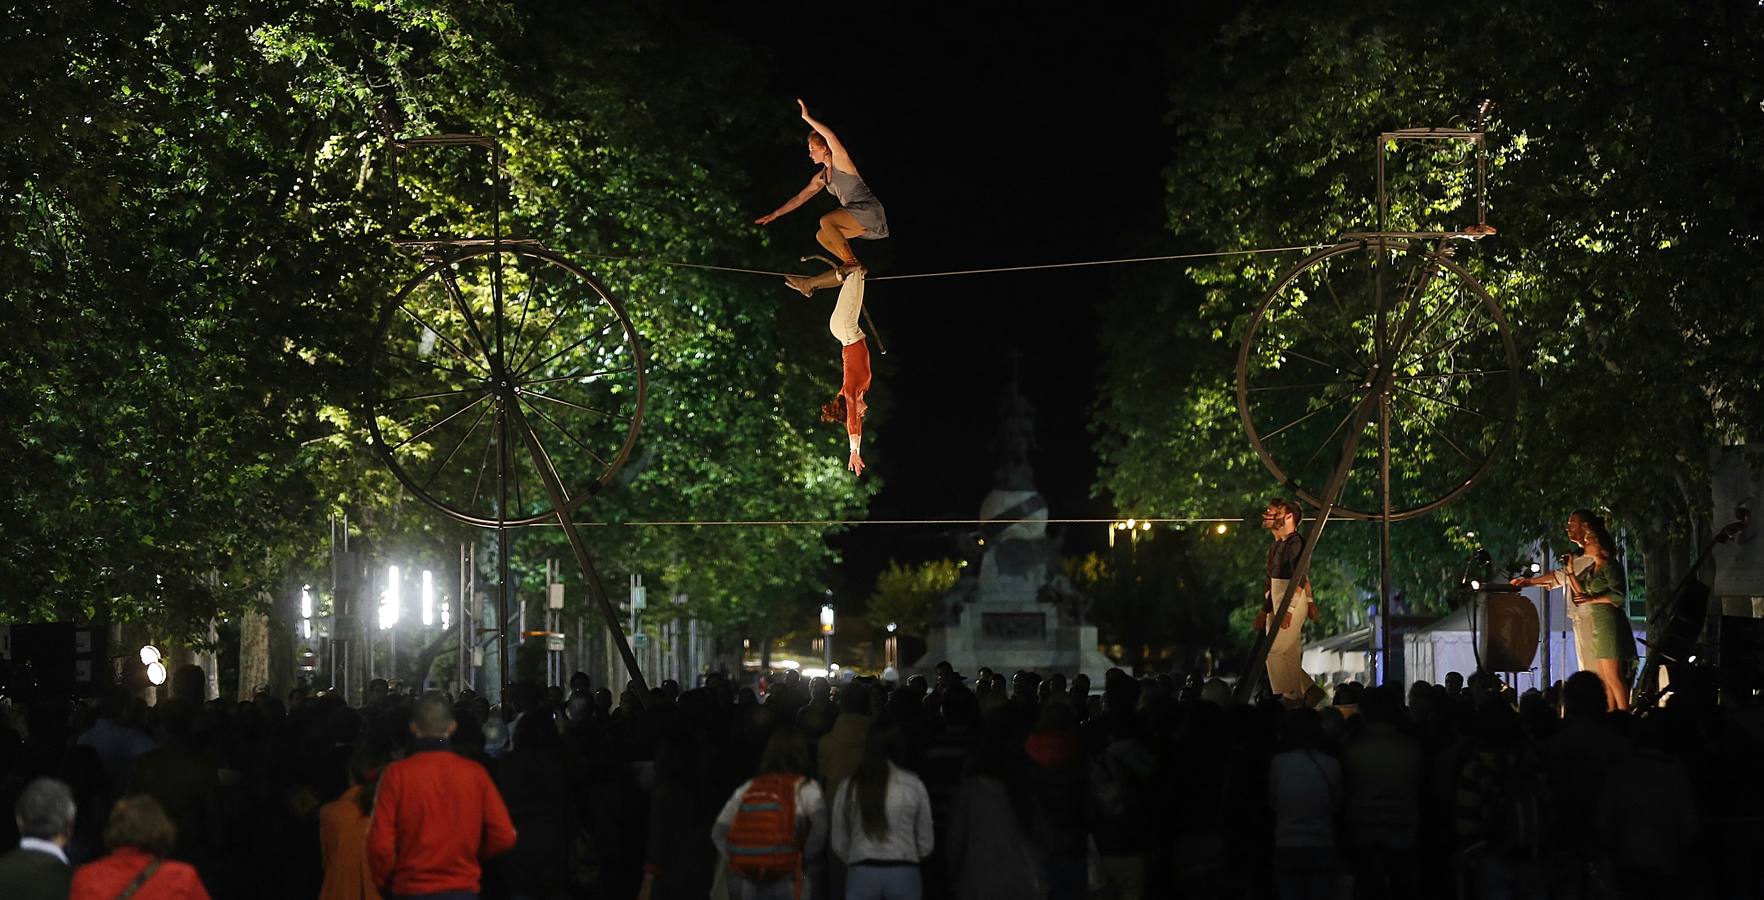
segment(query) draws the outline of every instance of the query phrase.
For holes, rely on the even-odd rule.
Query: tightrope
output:
[[[1015,518],[1011,519],[737,519],[715,520],[649,520],[622,522],[577,522],[578,527],[777,527],[786,526],[821,527],[856,526],[1009,526],[1021,524],[1098,524],[1111,525],[1127,523],[1126,518]],[[1243,516],[1225,517],[1172,517],[1132,518],[1135,527],[1141,524],[1240,524],[1249,521]],[[547,521],[535,524],[555,524]]]
[[[1150,263],[1315,250],[1334,244],[1308,244],[1277,247],[1204,252],[1052,263],[874,276],[867,279],[871,283],[892,281],[1073,268]],[[782,278],[800,273],[606,254],[580,253],[585,257],[596,259],[738,274],[747,274]]]

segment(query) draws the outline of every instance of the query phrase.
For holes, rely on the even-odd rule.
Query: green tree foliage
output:
[[[940,601],[959,579],[962,566],[956,561],[944,559],[906,567],[892,560],[887,569],[878,575],[875,590],[867,601],[865,621],[876,629],[885,630],[889,624],[897,624],[900,633],[923,638],[940,613]]]
[[[0,248],[9,350],[0,360],[0,401],[13,425],[0,433],[8,542],[0,568],[0,613],[14,617],[159,617],[175,632],[252,602],[290,569],[318,569],[328,514],[346,510],[379,550],[447,561],[451,544],[468,534],[404,495],[365,446],[359,370],[379,307],[418,267],[384,239],[409,232],[489,233],[485,169],[466,155],[405,160],[391,173],[383,142],[388,131],[494,133],[508,150],[507,232],[535,238],[587,265],[627,304],[650,354],[648,425],[630,467],[587,514],[592,519],[838,517],[857,512],[871,489],[842,473],[841,434],[815,423],[815,405],[837,380],[836,362],[801,311],[768,285],[589,257],[738,258],[761,253],[744,193],[749,158],[791,133],[788,105],[754,95],[764,62],[718,36],[688,37],[672,7],[493,6],[401,0],[371,5],[341,2],[132,7],[78,2],[9,13],[0,171],[8,238]],[[721,616],[759,615],[759,599],[798,592],[831,559],[818,530],[605,529],[591,535],[612,569],[655,571]],[[563,550],[554,529],[522,535],[515,553],[527,570]]]
[[[1466,553],[1484,543],[1501,559],[1536,536],[1553,536],[1566,509],[1603,506],[1639,533],[1651,572],[1683,560],[1707,511],[1707,459],[1711,444],[1754,431],[1764,409],[1756,335],[1761,198],[1758,59],[1764,47],[1764,16],[1757,8],[1716,3],[1673,7],[1593,2],[1525,6],[1480,2],[1435,6],[1400,4],[1320,13],[1311,5],[1273,1],[1241,11],[1203,42],[1182,46],[1172,92],[1173,160],[1167,171],[1169,226],[1186,248],[1231,249],[1320,242],[1374,225],[1373,144],[1377,132],[1415,125],[1467,126],[1479,98],[1498,101],[1491,127],[1490,220],[1501,233],[1458,255],[1504,306],[1518,335],[1525,374],[1517,435],[1485,482],[1455,506],[1394,528],[1396,583],[1423,603],[1455,580]],[[1243,437],[1231,384],[1236,346],[1258,298],[1296,257],[1256,256],[1202,264],[1154,297],[1123,295],[1110,312],[1104,339],[1111,359],[1097,416],[1105,465],[1101,483],[1128,510],[1208,514],[1256,507],[1276,488]],[[1392,151],[1392,228],[1440,228],[1474,223],[1461,157],[1405,149]],[[1376,585],[1376,527],[1347,522],[1331,527],[1319,552],[1348,566],[1362,590]]]

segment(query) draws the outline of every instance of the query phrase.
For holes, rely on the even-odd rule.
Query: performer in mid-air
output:
[[[865,271],[851,245],[852,239],[879,240],[889,236],[884,208],[861,176],[846,148],[832,130],[811,116],[802,100],[798,99],[802,119],[814,130],[806,137],[809,157],[821,167],[804,188],[775,210],[756,219],[755,223],[764,226],[796,209],[824,188],[839,201],[841,207],[822,216],[816,240],[840,262],[838,268],[815,276],[786,276],[786,282],[808,297],[817,289],[838,285],[848,274]]]
[[[862,309],[865,276],[860,268],[847,275],[840,289],[838,300],[829,322],[830,332],[841,342],[843,378],[840,391],[833,400],[823,405],[820,416],[824,422],[844,421],[849,437],[848,468],[856,475],[862,475],[864,464],[861,457],[862,419],[867,409],[864,396],[871,384],[870,359],[866,337],[859,325],[859,316]]]

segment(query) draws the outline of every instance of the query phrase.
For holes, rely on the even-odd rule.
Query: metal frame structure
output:
[[[504,155],[496,138],[469,134],[441,134],[389,141],[392,156],[413,148],[477,148],[489,152],[492,172],[491,236],[414,237],[393,239],[394,245],[420,249],[428,265],[383,308],[367,362],[368,420],[371,443],[397,478],[421,500],[454,519],[498,532],[498,637],[501,686],[510,684],[510,529],[552,520],[562,527],[588,587],[643,702],[648,703],[649,689],[592,559],[572,516],[621,469],[638,437],[647,390],[641,343],[621,304],[585,270],[533,240],[503,237],[500,200],[505,186]],[[508,328],[504,266],[512,260],[542,264],[565,272],[612,312],[612,321],[604,328],[554,354],[548,363],[617,325],[615,341],[630,351],[630,365],[618,371],[634,377],[633,408],[621,443],[603,458],[532,402],[542,398],[602,416],[606,411],[548,397],[538,386],[565,379],[534,377],[542,364],[528,365],[544,334],[534,339],[526,356],[518,355],[527,309],[522,305],[520,327]],[[481,403],[485,405],[471,427],[425,478],[411,472],[380,425],[379,415],[393,398],[381,396],[376,367],[386,353],[389,330],[402,314],[413,319],[462,358],[467,354],[405,305],[414,290],[437,281],[454,303],[466,333],[465,345],[481,357],[477,372],[451,370],[473,382],[469,388],[443,392],[477,398],[416,434],[426,435]],[[438,496],[430,487],[485,418],[492,419],[484,455],[495,445],[493,514],[476,513],[477,488],[467,505]],[[536,431],[527,409],[587,452],[600,466],[599,477],[573,491],[565,484],[554,457]],[[468,305],[457,278],[459,265],[488,258],[491,329],[482,328]],[[544,490],[545,507],[525,515],[510,512],[510,480],[519,476],[515,447],[522,447]],[[568,375],[581,381],[608,373],[594,372]],[[479,485],[490,468],[487,460],[478,471]],[[560,310],[546,333],[563,318]]]
[[[1417,265],[1416,278],[1404,287],[1405,297],[1419,297],[1438,272],[1445,271],[1476,293],[1498,331],[1507,357],[1506,370],[1481,374],[1506,374],[1514,398],[1518,387],[1517,359],[1507,324],[1496,302],[1466,270],[1449,258],[1454,241],[1473,241],[1495,234],[1486,217],[1486,116],[1492,105],[1485,100],[1477,110],[1474,129],[1411,128],[1382,132],[1377,136],[1377,231],[1343,233],[1335,246],[1311,255],[1283,274],[1262,300],[1241,342],[1237,370],[1238,406],[1246,433],[1261,460],[1285,489],[1293,490],[1319,508],[1309,525],[1297,570],[1272,614],[1274,625],[1284,620],[1298,586],[1305,581],[1319,539],[1331,518],[1371,519],[1380,522],[1380,576],[1375,654],[1378,684],[1389,675],[1389,607],[1391,595],[1390,523],[1422,515],[1455,500],[1486,474],[1512,429],[1511,411],[1504,417],[1494,445],[1461,481],[1437,497],[1400,511],[1392,509],[1391,472],[1391,401],[1400,368],[1419,324],[1420,303],[1409,303],[1395,320],[1386,289],[1388,255],[1427,241],[1438,244]],[[1360,396],[1324,444],[1341,435],[1339,458],[1320,492],[1301,489],[1274,458],[1252,419],[1247,375],[1260,321],[1279,294],[1307,270],[1337,255],[1367,251],[1373,258],[1372,358],[1356,384]],[[1477,224],[1455,231],[1392,231],[1387,228],[1389,204],[1386,181],[1386,149],[1392,142],[1466,142],[1475,148]],[[1347,509],[1340,505],[1364,432],[1375,416],[1378,424],[1379,507],[1376,511]],[[1274,632],[1266,629],[1258,636],[1235,692],[1239,700],[1251,699],[1266,676],[1265,663]]]

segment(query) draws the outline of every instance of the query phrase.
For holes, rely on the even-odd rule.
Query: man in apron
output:
[[[1273,541],[1266,561],[1264,605],[1255,622],[1256,628],[1274,634],[1266,659],[1269,686],[1288,706],[1313,705],[1321,698],[1322,692],[1302,668],[1302,626],[1307,619],[1320,617],[1313,600],[1308,576],[1300,582],[1285,616],[1276,621],[1274,615],[1294,576],[1304,548],[1304,539],[1298,530],[1303,510],[1294,500],[1278,498],[1270,502],[1263,515],[1262,526],[1271,533]]]

